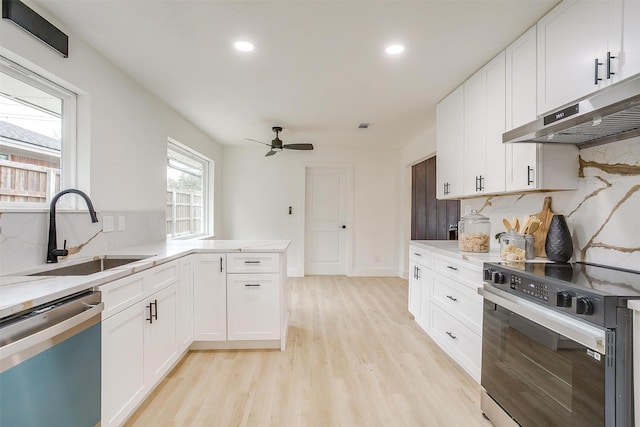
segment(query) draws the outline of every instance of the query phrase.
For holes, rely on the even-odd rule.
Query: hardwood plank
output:
[[[359,278],[331,276],[310,276],[289,279],[289,300],[291,315],[287,350],[191,351],[125,425],[132,426],[366,426],[491,426],[483,417],[480,408],[480,387],[469,376],[441,351],[411,318],[406,308],[407,282],[397,278]]]

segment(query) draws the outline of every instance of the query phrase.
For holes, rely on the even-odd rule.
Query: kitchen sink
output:
[[[145,256],[146,257],[105,257],[72,265],[64,266],[36,273],[30,274],[28,276],[79,276],[88,275],[118,267],[134,262],[142,260],[149,257]]]

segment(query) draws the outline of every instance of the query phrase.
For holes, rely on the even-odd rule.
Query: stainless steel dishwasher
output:
[[[101,326],[101,313],[103,306],[99,292],[85,291],[0,319],[0,426],[92,427],[100,424]]]

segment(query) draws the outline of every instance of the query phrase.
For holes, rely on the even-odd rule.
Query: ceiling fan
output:
[[[248,138],[244,138],[250,141],[255,142],[266,145],[270,147],[270,151],[266,153],[265,157],[271,156],[284,149],[301,150],[313,150],[314,148],[311,143],[303,143],[283,144],[283,141],[279,139],[278,135],[284,128],[277,126],[272,127],[272,131],[276,133],[276,137],[272,140],[270,144]]]

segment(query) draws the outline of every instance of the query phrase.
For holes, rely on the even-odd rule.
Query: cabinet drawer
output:
[[[431,321],[431,328],[430,332],[432,337],[442,348],[447,353],[477,381],[479,382],[480,378],[481,360],[481,336],[476,334],[446,312],[440,308],[437,304],[432,304],[431,311],[432,316]]]
[[[431,300],[475,332],[481,335],[483,302],[482,297],[469,288],[450,278],[443,276],[438,273],[433,273],[432,294]]]
[[[410,261],[413,261],[424,266],[424,267],[431,268],[432,259],[432,255],[430,251],[426,249],[420,247],[414,246],[409,246],[409,255]]]
[[[275,273],[279,272],[279,260],[280,258],[278,253],[227,253],[227,273]]]
[[[144,297],[144,271],[112,282],[99,287],[102,294],[102,299],[104,306],[103,319],[106,319],[139,301]]]
[[[144,287],[148,295],[166,287],[166,286],[179,280],[179,260],[175,260],[170,262],[158,265],[142,273],[146,275]]]
[[[438,272],[448,277],[453,278],[470,287],[474,290],[480,285],[481,285],[483,280],[482,275],[482,267],[470,264],[464,261],[452,258],[435,255],[433,257],[432,266],[433,270]]]
[[[228,274],[227,279],[227,304],[228,312],[227,316],[228,340],[264,340],[280,338],[280,302],[279,297],[280,279],[278,274]]]

